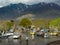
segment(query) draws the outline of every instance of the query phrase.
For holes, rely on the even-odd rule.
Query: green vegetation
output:
[[[23,18],[20,22],[19,25],[24,27],[27,28],[31,26],[32,25],[32,21],[31,20],[27,18]]]
[[[59,18],[52,20],[50,23],[51,26],[60,26],[60,18]]]
[[[8,30],[13,27],[11,26],[14,26],[14,21],[12,20],[8,21],[7,21],[4,26],[5,26],[5,30]]]
[[[29,28],[31,25],[35,25],[36,27],[49,28],[49,27],[54,27],[55,28],[55,27],[58,27],[58,29],[60,29],[60,18],[52,19],[52,20],[48,20],[48,19],[34,19],[34,20],[31,20],[29,18],[23,18],[22,20],[20,20],[20,22],[18,22],[19,24],[16,25],[22,26],[26,28]],[[16,23],[14,23],[14,21],[13,20],[5,21],[2,26],[0,26],[0,30],[9,30],[11,28],[14,27],[14,24],[16,24],[17,22]],[[1,25],[1,24],[0,25]]]
[[[33,22],[33,23],[36,27],[40,27],[47,28],[49,27],[49,20],[41,19],[35,19]]]
[[[50,21],[50,25],[51,27],[55,27],[60,28],[60,18],[58,18]]]

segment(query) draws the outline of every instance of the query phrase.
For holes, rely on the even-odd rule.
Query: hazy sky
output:
[[[8,5],[12,3],[12,4],[19,3],[31,4],[33,4],[41,2],[52,2],[56,3],[60,5],[60,0],[0,0],[0,7],[2,7]]]

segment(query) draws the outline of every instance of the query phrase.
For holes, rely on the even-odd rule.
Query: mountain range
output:
[[[19,17],[24,16],[25,18],[25,15],[28,16],[28,14],[34,15],[35,18],[60,18],[60,5],[53,3],[49,3],[39,2],[41,3],[31,5],[21,4],[23,3],[15,4],[11,4],[7,6],[0,8],[0,17],[1,21],[3,19],[15,19]],[[32,16],[31,15],[31,17],[32,17]]]

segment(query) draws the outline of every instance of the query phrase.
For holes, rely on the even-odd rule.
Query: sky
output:
[[[2,7],[6,6],[10,4],[15,4],[19,3],[30,4],[28,5],[35,4],[41,2],[45,2],[49,3],[52,2],[60,5],[60,0],[0,0],[0,7]]]

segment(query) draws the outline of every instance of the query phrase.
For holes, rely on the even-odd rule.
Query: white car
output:
[[[47,34],[46,32],[44,35],[44,38],[48,38],[49,36],[48,32]]]
[[[19,34],[15,34],[11,37],[13,37],[13,39],[17,39],[21,36]]]
[[[9,36],[13,35],[13,33],[5,33],[5,35]]]
[[[4,38],[8,38],[8,37],[13,35],[13,33],[4,33],[6,34],[2,34],[3,39]]]

